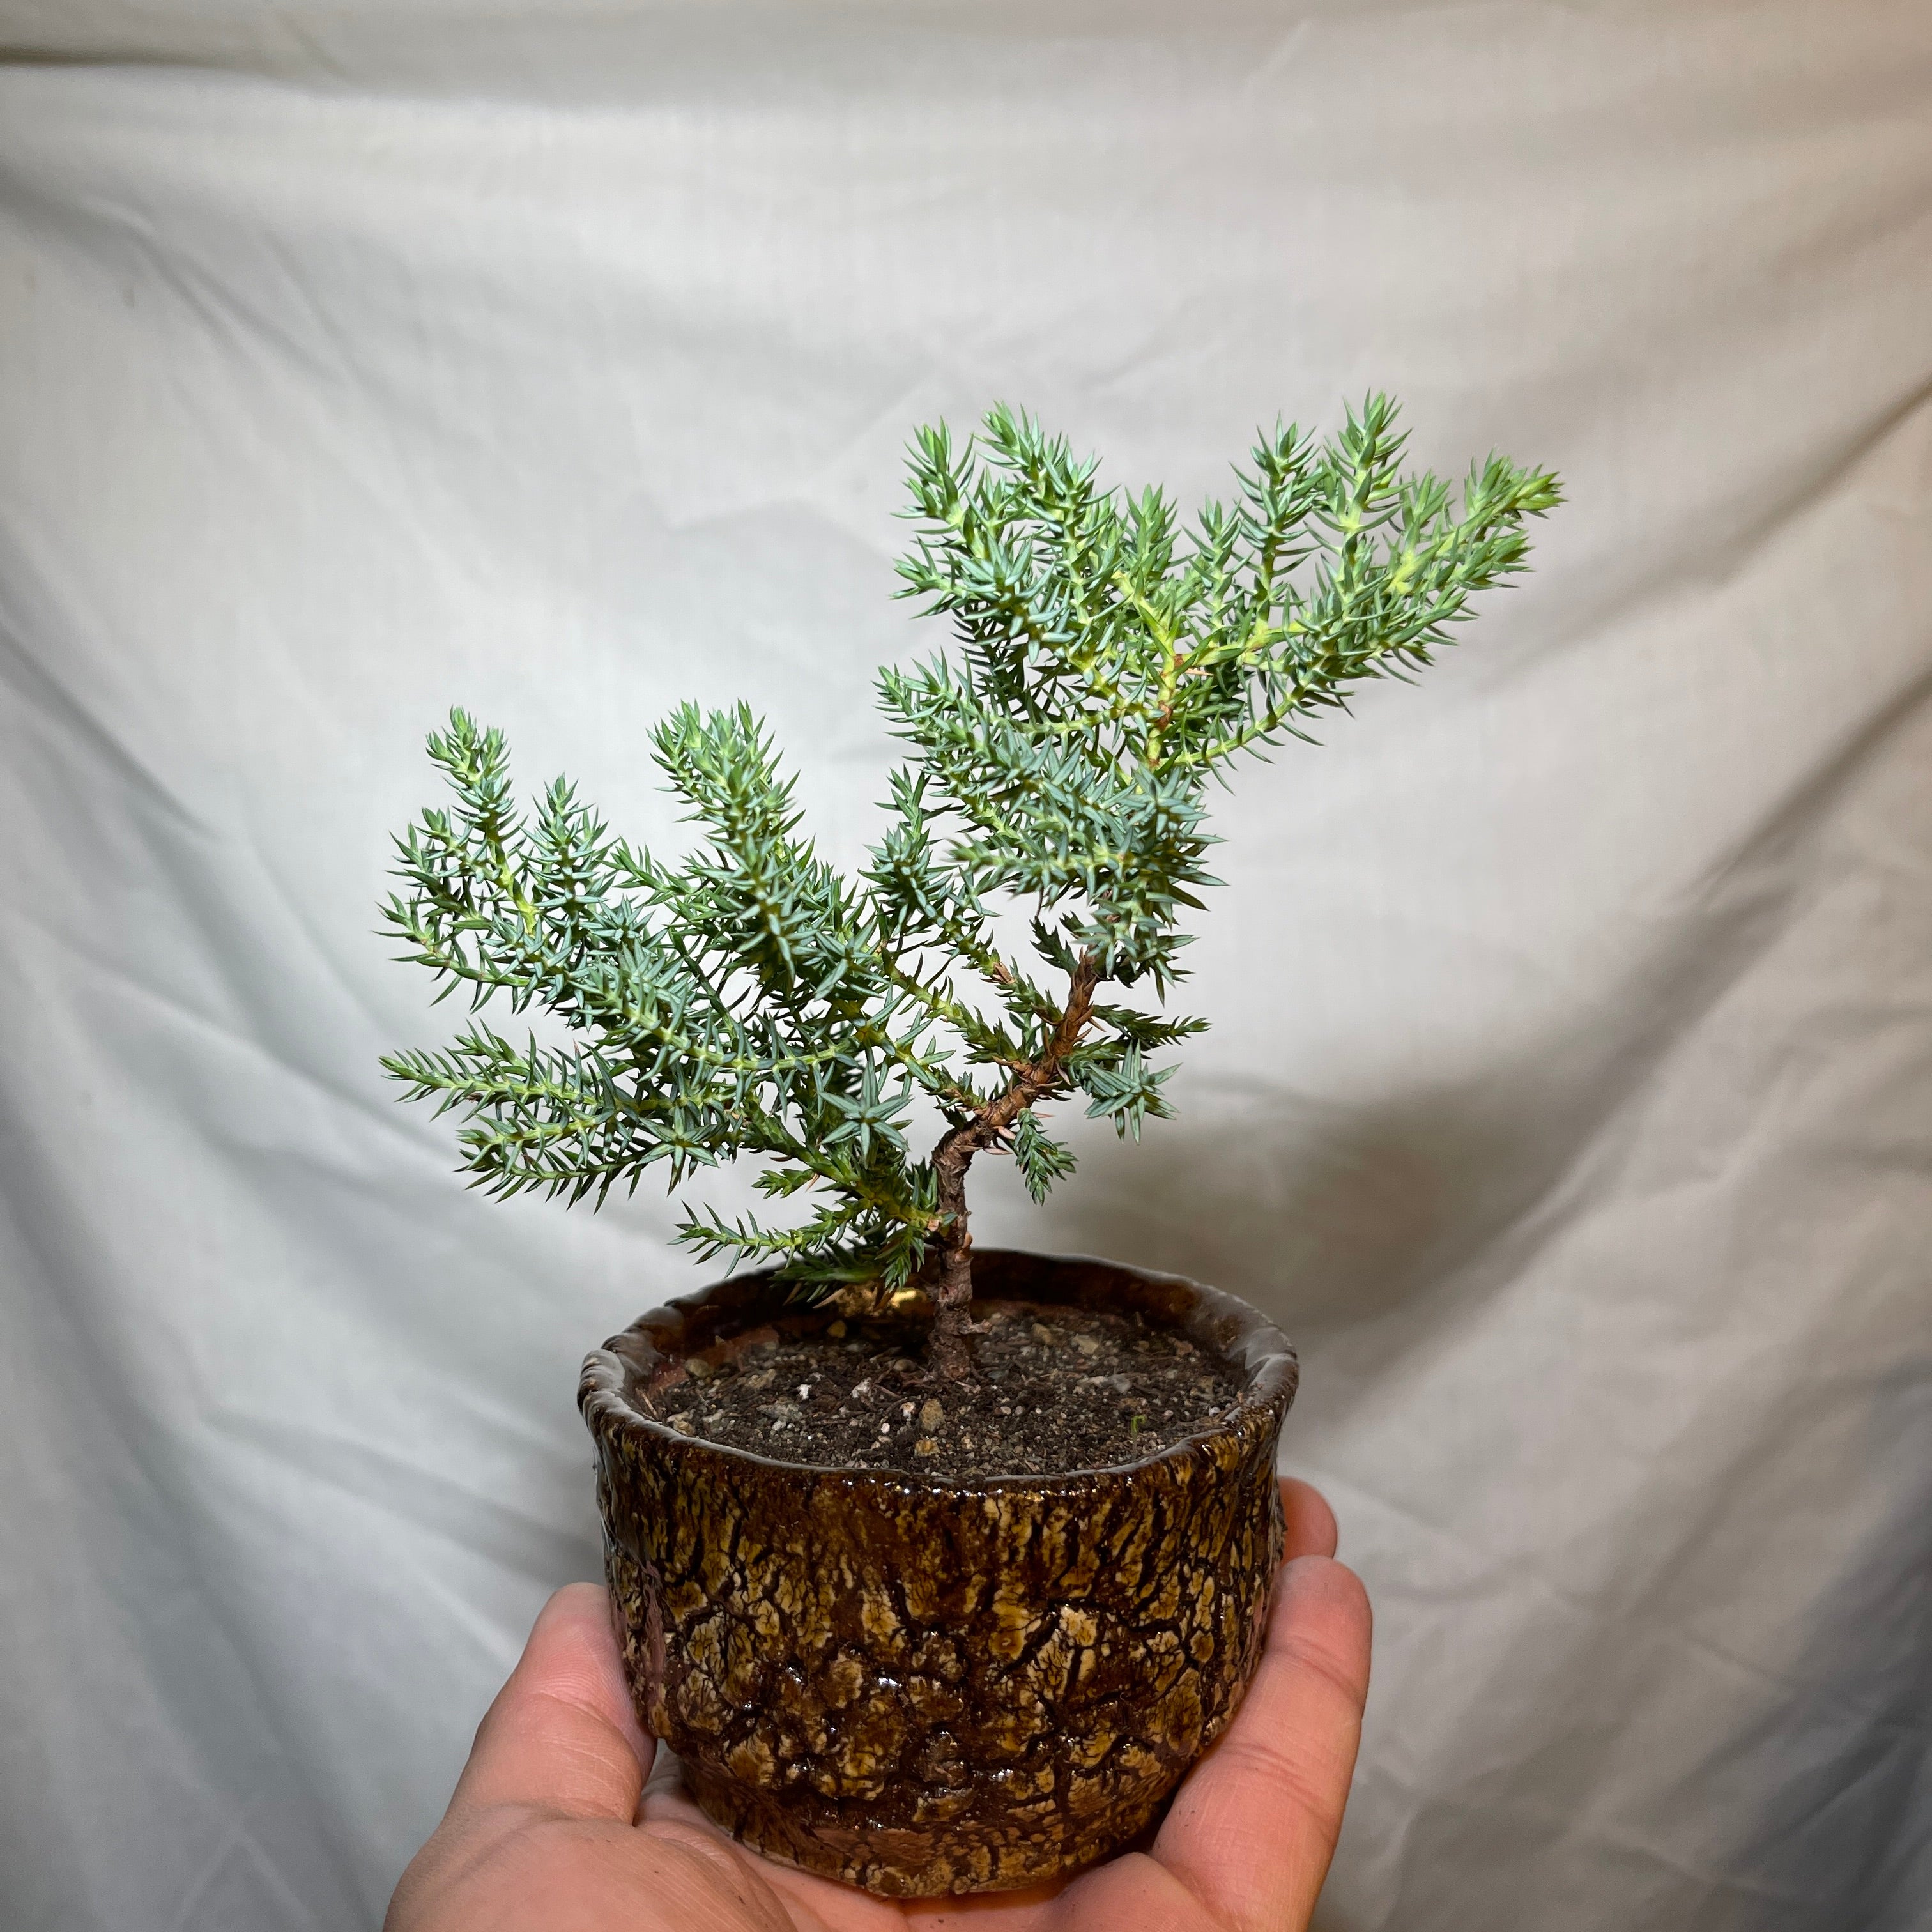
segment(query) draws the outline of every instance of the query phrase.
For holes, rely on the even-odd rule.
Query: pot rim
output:
[[[668,1342],[724,1288],[746,1288],[776,1276],[776,1269],[733,1275],[649,1311],[584,1358],[578,1406],[594,1434],[604,1424],[654,1436],[686,1454],[707,1454],[746,1466],[786,1471],[802,1477],[926,1494],[1018,1488],[1037,1492],[1144,1470],[1191,1454],[1201,1444],[1237,1431],[1252,1417],[1273,1410],[1276,1429],[1294,1400],[1299,1379],[1298,1355],[1292,1342],[1274,1323],[1238,1296],[1187,1277],[1090,1256],[988,1247],[975,1250],[977,1258],[1113,1270],[1154,1286],[1182,1290],[1196,1300],[1192,1316],[1221,1330],[1211,1344],[1236,1372],[1245,1370],[1248,1378],[1234,1406],[1218,1420],[1194,1430],[1160,1450],[1126,1461],[1047,1474],[952,1477],[940,1474],[791,1461],[682,1433],[640,1408],[632,1394],[665,1357],[650,1331]]]

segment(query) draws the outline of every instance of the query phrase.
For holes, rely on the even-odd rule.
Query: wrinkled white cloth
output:
[[[396,1105],[376,1058],[455,1023],[374,931],[390,834],[436,793],[420,740],[457,701],[507,730],[526,783],[566,769],[628,835],[679,837],[642,747],[672,703],[752,698],[791,755],[825,849],[860,852],[892,753],[869,706],[872,668],[943,641],[892,598],[901,446],[916,422],[1010,398],[1192,502],[1279,412],[1328,424],[1372,386],[1403,397],[1420,460],[1457,469],[1492,446],[1560,468],[1570,490],[1522,588],[1491,598],[1455,653],[1238,778],[1187,1000],[1213,1018],[1142,1146],[1081,1132],[1082,1172],[1036,1214],[1001,1173],[981,1180],[982,1236],[1180,1268],[1255,1298],[1300,1338],[1306,1369],[1285,1459],[1325,1487],[1378,1610],[1377,1673],[1358,1790],[1321,1924],[1348,1932],[1898,1932],[1932,1924],[1932,12],[1904,4],[1008,4],[1003,0],[580,6],[502,0],[0,0],[0,1917],[13,1932],[338,1932],[374,1926],[546,1591],[598,1566],[588,1447],[572,1403],[582,1351],[704,1272],[668,1244],[671,1210],[644,1196],[601,1215],[466,1192],[446,1121]]]

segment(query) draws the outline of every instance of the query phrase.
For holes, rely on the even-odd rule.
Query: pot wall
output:
[[[1282,1532],[1274,1472],[1276,1438],[1295,1388],[1294,1352],[1279,1332],[1232,1296],[1110,1264],[992,1252],[975,1258],[980,1297],[1138,1306],[1220,1354],[1249,1387],[1227,1421],[1138,1465],[1065,1476],[953,1483],[934,1477],[789,1466],[680,1436],[643,1412],[691,1349],[789,1310],[765,1276],[742,1277],[647,1317],[586,1362],[581,1402],[598,1444],[608,1563],[629,1676],[644,1720],[681,1758],[694,1796],[710,1816],[761,1852],[887,1895],[908,1897],[1018,1887],[1080,1867],[1133,1839],[1234,1712],[1258,1659]]]

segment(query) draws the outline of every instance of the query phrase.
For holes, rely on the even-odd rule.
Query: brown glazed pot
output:
[[[1245,1391],[1238,1406],[1215,1425],[1138,1462],[1048,1478],[947,1478],[786,1463],[682,1436],[653,1418],[689,1355],[755,1328],[818,1324],[764,1274],[738,1277],[648,1315],[586,1360],[579,1402],[598,1445],[608,1566],[628,1672],[642,1720],[682,1760],[688,1789],[709,1816],[763,1854],[892,1898],[1009,1889],[1074,1871],[1142,1833],[1194,1760],[1227,1726],[1257,1663],[1283,1528],[1274,1470],[1277,1435],[1298,1384],[1297,1358],[1286,1336],[1244,1303],[1215,1289],[1097,1260],[975,1250],[977,1298],[1138,1310],[1221,1358]]]

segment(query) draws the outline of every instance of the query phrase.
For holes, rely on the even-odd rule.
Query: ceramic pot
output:
[[[1274,1471],[1276,1436],[1297,1386],[1297,1358],[1286,1336],[1244,1303],[1216,1289],[1101,1261],[975,1250],[976,1298],[1137,1310],[1220,1358],[1243,1393],[1228,1414],[1176,1444],[1130,1464],[1054,1476],[968,1479],[790,1464],[682,1435],[657,1419],[688,1357],[758,1328],[812,1326],[830,1316],[802,1310],[766,1275],[742,1276],[650,1314],[586,1360],[579,1402],[597,1443],[608,1566],[627,1670],[642,1720],[681,1760],[689,1790],[710,1818],[765,1855],[889,1897],[914,1898],[1025,1886],[1079,1868],[1134,1840],[1234,1714],[1257,1662],[1283,1532]]]

